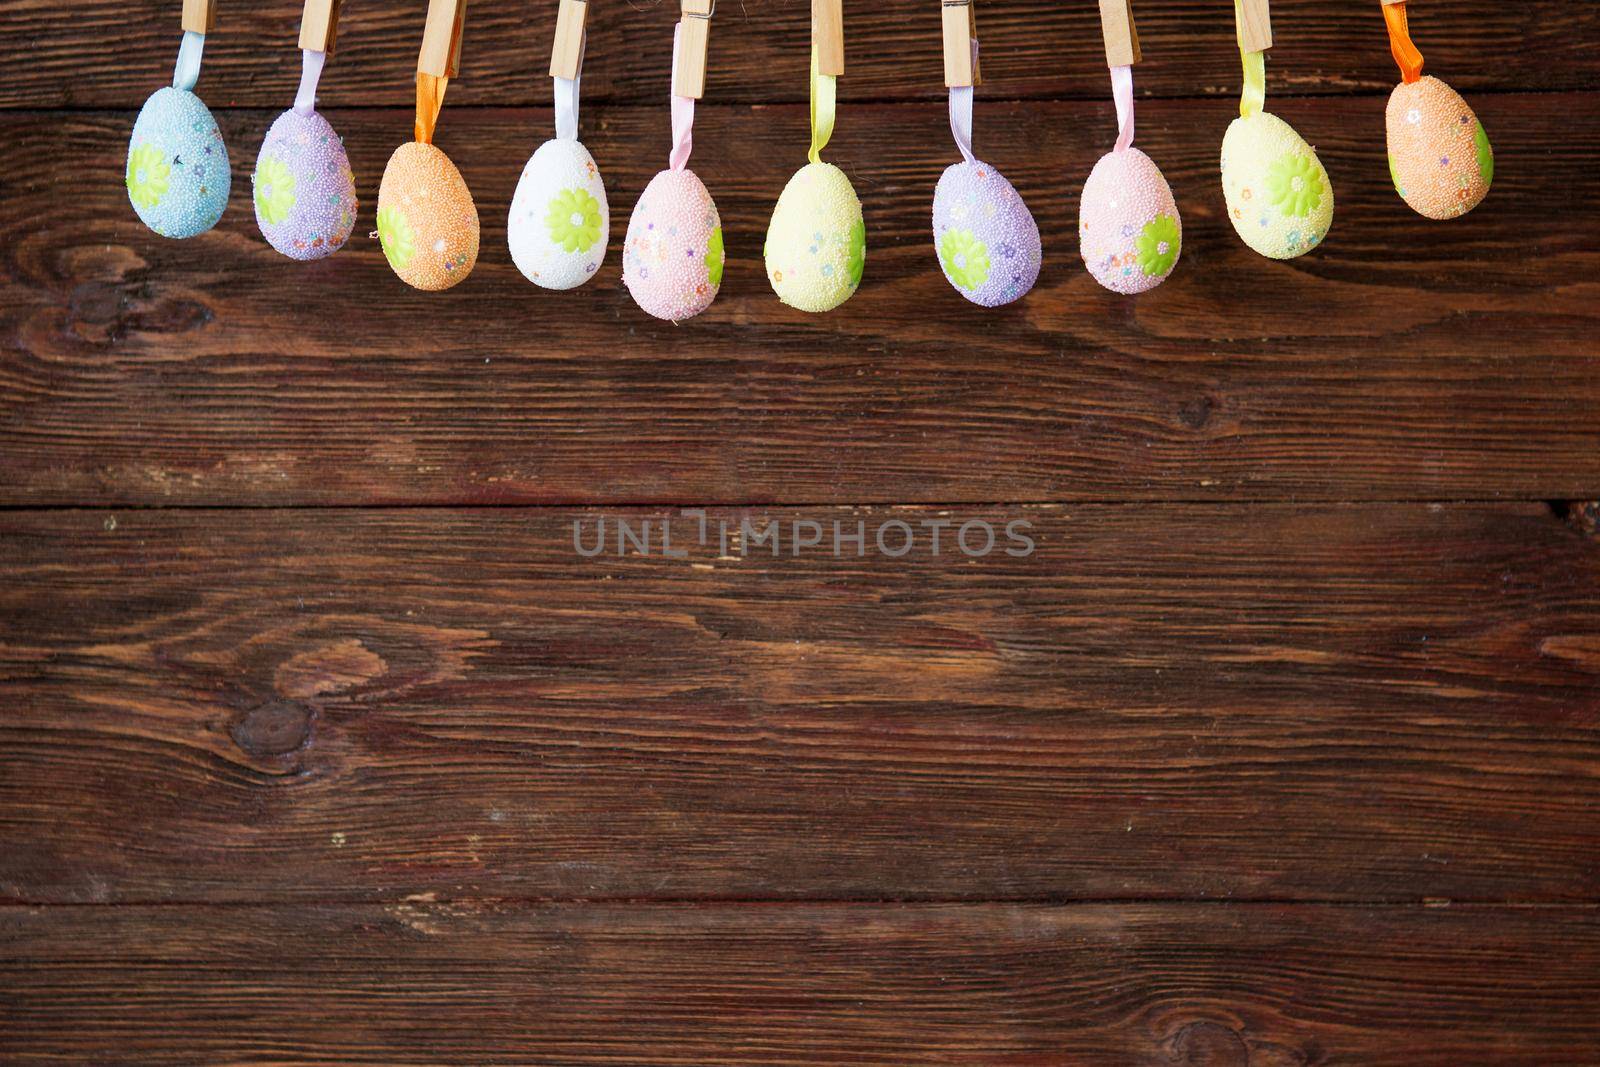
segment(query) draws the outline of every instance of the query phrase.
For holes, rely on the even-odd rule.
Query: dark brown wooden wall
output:
[[[474,4],[438,139],[463,170],[484,218],[484,253],[471,279],[445,295],[406,290],[367,234],[384,159],[403,138],[425,3],[347,2],[321,105],[347,140],[363,203],[356,237],[333,259],[302,266],[275,255],[255,233],[247,177],[263,129],[294,96],[297,4],[222,5],[200,82],[233,150],[234,199],[216,231],[178,244],[142,230],[121,186],[126,137],[141,100],[169,78],[178,38],[177,4],[9,1],[0,13],[0,854],[0,1062],[1177,1065],[1600,1064],[1600,96],[1600,16],[1590,4],[1415,0],[1411,27],[1430,69],[1468,95],[1497,149],[1495,189],[1470,217],[1439,225],[1409,213],[1386,179],[1382,108],[1395,74],[1376,0],[1277,0],[1268,103],[1318,146],[1338,196],[1333,234],[1314,256],[1273,264],[1244,249],[1222,217],[1215,161],[1240,78],[1227,0],[1140,0],[1139,141],[1170,178],[1185,220],[1184,259],[1168,284],[1132,301],[1100,291],[1076,259],[1077,190],[1114,130],[1095,3],[983,2],[977,144],[1021,189],[1045,235],[1045,273],[1020,305],[988,312],[966,305],[939,275],[927,231],[932,185],[954,155],[941,98],[936,2],[847,3],[848,64],[831,158],[852,173],[869,221],[862,290],[837,313],[813,318],[778,305],[762,275],[760,245],[775,194],[804,157],[806,3],[721,3],[694,157],[725,218],[729,267],[712,310],[678,327],[645,318],[621,289],[617,251],[585,290],[551,295],[526,284],[505,252],[504,211],[525,158],[551,131],[546,65],[554,4]],[[603,515],[691,528],[687,506],[726,522],[1029,521],[1033,555],[792,556],[741,542],[676,558],[575,554],[571,526]],[[594,0],[582,132],[607,178],[616,243],[639,189],[665,162],[671,5]]]

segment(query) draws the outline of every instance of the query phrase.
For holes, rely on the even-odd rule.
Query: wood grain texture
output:
[[[583,898],[1594,900],[1600,779],[1600,548],[1542,505],[1455,505],[1027,508],[1038,550],[1030,557],[964,558],[945,529],[942,553],[861,559],[692,546],[693,519],[677,519],[675,542],[690,558],[575,556],[570,513],[541,510],[11,512],[0,523],[0,837],[0,895],[22,902],[353,900],[401,894]],[[923,523],[951,512],[826,510],[775,512],[780,520]]]
[[[447,110],[438,141],[461,166],[481,208],[485,249],[472,279],[446,294],[416,294],[394,278],[370,232],[376,183],[389,153],[411,127],[409,110],[331,113],[350,148],[363,197],[356,238],[334,258],[307,266],[276,255],[256,233],[243,161],[223,225],[187,243],[160,240],[137,223],[120,182],[127,116],[66,114],[0,116],[0,136],[33,162],[0,201],[0,325],[0,504],[809,503],[1215,499],[1593,498],[1600,489],[1600,252],[1577,217],[1551,206],[1600,198],[1600,95],[1488,96],[1477,103],[1501,159],[1494,192],[1469,218],[1438,225],[1409,212],[1391,189],[1384,161],[1381,99],[1278,101],[1277,109],[1317,143],[1339,196],[1334,232],[1321,251],[1290,263],[1267,262],[1244,247],[1222,215],[1214,152],[1234,110],[1229,101],[1142,104],[1138,138],[1171,179],[1185,218],[1185,255],[1170,282],[1135,301],[1101,290],[1077,261],[1077,188],[1115,134],[1110,104],[982,105],[982,150],[1019,186],[1043,229],[1047,264],[1039,286],[1019,305],[988,312],[965,303],[939,274],[927,227],[932,188],[954,155],[941,106],[907,105],[845,108],[829,154],[853,175],[869,220],[868,262],[861,292],[830,316],[808,316],[776,302],[760,254],[775,192],[804,159],[804,108],[701,108],[695,163],[722,209],[729,259],[722,295],[704,316],[678,327],[645,317],[622,290],[617,248],[592,284],[567,294],[538,291],[516,271],[505,248],[504,213],[526,156],[551,131],[548,111]],[[666,108],[607,109],[584,134],[608,180],[617,245],[638,190],[667,159]],[[269,112],[223,115],[237,160],[250,160]]]
[[[955,906],[562,906],[404,901],[384,905],[209,908],[0,909],[0,1050],[8,1063],[165,1062],[404,1064],[464,1063],[773,1065],[930,1064],[1119,1067],[1358,1065],[1365,1067],[1541,1066],[1593,1062],[1600,1049],[1600,919],[1592,907],[1427,909],[1178,905],[1131,907]]]
[[[0,107],[135,107],[169,79],[178,44],[177,17],[168,3],[78,0],[69,19],[46,0],[9,0],[7,30],[28,43],[28,56],[0,84]],[[1595,17],[1591,5],[1560,0],[1456,0],[1419,11],[1414,34],[1434,71],[1460,91],[1600,88],[1600,54],[1593,48]],[[980,13],[985,95],[994,98],[1110,98],[1096,3],[1008,0],[985,5]],[[1273,93],[1389,92],[1398,81],[1378,4],[1349,0],[1275,0],[1273,10],[1277,36],[1269,78]],[[706,99],[726,103],[803,103],[806,98],[811,14],[807,0],[728,0],[717,11]],[[845,116],[855,101],[942,97],[940,12],[929,0],[874,0],[848,9],[850,72],[839,99]],[[207,39],[201,93],[210,106],[289,107],[298,84],[299,58],[294,46],[301,12],[298,0],[265,0],[227,7],[219,31]],[[1231,4],[1188,0],[1141,0],[1137,11],[1145,59],[1136,76],[1139,91],[1158,96],[1237,95],[1240,75]],[[450,86],[451,105],[548,106],[551,86],[543,75],[552,44],[555,0],[537,4],[487,4],[471,9],[460,79]],[[320,85],[324,107],[410,106],[426,3],[353,4],[342,14],[338,54]],[[666,103],[675,2],[594,3],[582,86],[588,103]],[[106,41],[117,42],[117,62],[106,61]]]

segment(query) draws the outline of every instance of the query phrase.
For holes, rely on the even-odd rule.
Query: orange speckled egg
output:
[[[1397,86],[1388,102],[1386,118],[1390,172],[1397,191],[1410,207],[1430,219],[1449,219],[1466,213],[1482,201],[1489,189],[1493,174],[1493,153],[1483,127],[1459,94],[1437,78],[1426,76],[1415,82]]]
[[[418,289],[432,291],[449,289],[469,275],[478,257],[480,232],[478,215],[471,194],[455,165],[442,151],[430,144],[410,142],[397,147],[386,168],[379,191],[377,218],[379,238],[389,263],[401,280]]]

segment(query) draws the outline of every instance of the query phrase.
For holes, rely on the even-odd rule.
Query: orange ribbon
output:
[[[1409,84],[1420,80],[1423,68],[1423,56],[1410,39],[1406,7],[1404,3],[1385,4],[1382,8],[1389,33],[1391,52],[1401,72],[1403,82]]]
[[[417,88],[414,133],[416,141],[427,144],[431,143],[449,79],[419,72],[417,76]]]

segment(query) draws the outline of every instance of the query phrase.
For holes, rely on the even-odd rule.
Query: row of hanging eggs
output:
[[[267,131],[252,178],[257,223],[271,246],[288,257],[307,261],[331,254],[346,242],[356,221],[357,197],[348,158],[339,135],[313,107],[286,110]],[[167,86],[148,98],[134,126],[125,176],[130,199],[143,223],[160,235],[183,239],[210,230],[222,216],[232,184],[228,153],[211,112],[191,90]],[[1283,120],[1263,112],[1233,122],[1223,143],[1223,183],[1231,220],[1249,247],[1272,258],[1288,258],[1315,247],[1331,221],[1333,198],[1327,174],[1312,148]],[[581,141],[552,139],[543,144],[526,165],[512,202],[507,234],[515,264],[529,279],[548,289],[571,289],[598,271],[609,236],[609,210],[598,168]],[[716,206],[692,170],[659,173],[640,198],[625,244],[624,281],[642,308],[659,317],[679,320],[705,310],[720,285],[724,255]],[[1493,177],[1493,154],[1480,122],[1455,90],[1431,75],[1396,87],[1387,109],[1390,170],[1397,192],[1418,212],[1435,220],[1465,214],[1485,197]],[[991,307],[1026,293],[1038,271],[1038,228],[1008,181],[980,161],[950,166],[934,194],[935,245],[949,281],[975,302]],[[865,258],[865,229],[858,198],[837,166],[816,162],[799,171],[780,195],[766,243],[769,279],[784,302],[810,312],[836,308],[858,287]],[[378,234],[395,273],[419,289],[445,289],[463,280],[477,259],[478,219],[470,194],[455,165],[435,146],[413,142],[396,149],[379,195]],[[1081,222],[1085,262],[1101,283],[1118,292],[1141,292],[1167,277],[1177,258],[1182,231],[1168,185],[1148,156],[1133,148],[1103,156],[1085,187]],[[1102,253],[1106,241],[1133,236],[1131,251]],[[965,228],[949,224],[962,211],[975,221]],[[997,270],[993,250],[1009,263]]]

